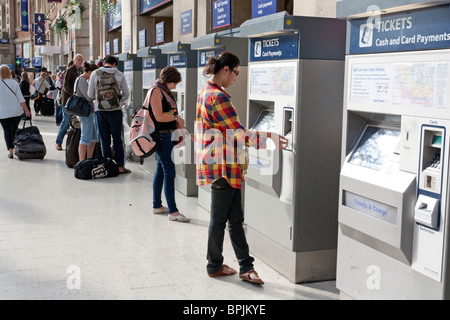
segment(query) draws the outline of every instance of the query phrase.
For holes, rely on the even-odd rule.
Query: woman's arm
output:
[[[161,93],[159,89],[158,88],[154,88],[151,95],[150,104],[151,107],[155,118],[158,122],[162,123],[175,121],[175,116],[172,114],[163,113],[162,106],[162,102]]]

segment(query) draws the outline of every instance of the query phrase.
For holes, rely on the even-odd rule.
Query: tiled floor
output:
[[[127,164],[133,174],[106,179],[86,181],[74,179],[73,170],[66,167],[64,152],[56,151],[54,145],[57,130],[52,117],[35,117],[33,124],[39,127],[44,137],[48,151],[44,160],[21,161],[8,159],[2,132],[0,141],[0,299],[215,299],[283,300],[300,299],[338,299],[338,292],[333,281],[299,285],[292,283],[256,257],[256,269],[266,283],[263,287],[243,282],[236,276],[220,279],[210,279],[206,273],[206,245],[209,214],[197,205],[197,198],[188,198],[177,193],[177,203],[180,211],[193,220],[188,224],[170,222],[166,215],[155,215],[151,214],[152,198],[152,165]],[[224,248],[225,263],[238,267],[229,239],[225,238]]]

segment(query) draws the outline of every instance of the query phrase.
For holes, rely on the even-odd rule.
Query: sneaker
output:
[[[163,207],[156,209],[154,207],[153,211],[153,214],[164,214],[168,213],[168,208],[164,207]]]
[[[180,214],[175,216],[170,214],[169,215],[169,219],[170,221],[183,222],[190,222],[191,219],[190,219],[186,217],[182,214],[180,212]]]

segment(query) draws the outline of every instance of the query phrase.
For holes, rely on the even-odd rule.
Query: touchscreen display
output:
[[[364,134],[357,147],[349,160],[350,163],[376,170],[382,170],[386,163],[394,159],[396,155],[395,152],[400,140],[400,131],[398,130],[386,129],[377,127],[369,126],[364,133]]]

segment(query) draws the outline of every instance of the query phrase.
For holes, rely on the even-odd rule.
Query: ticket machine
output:
[[[162,54],[160,49],[156,48],[147,47],[139,50],[137,54],[138,57],[142,58],[142,96],[144,101],[148,91],[154,84],[159,77],[161,71],[167,64],[167,57],[163,54]]]
[[[211,56],[216,56],[223,51],[231,51],[239,57],[240,63],[240,73],[237,81],[231,87],[223,89],[231,96],[233,104],[237,111],[241,123],[246,127],[247,100],[248,53],[248,39],[239,37],[239,31],[229,36],[229,31],[225,33],[220,34],[216,33],[194,38],[191,43],[191,48],[198,51],[198,83],[197,87],[199,95],[205,86],[208,78],[203,75],[203,70]],[[211,186],[198,186],[198,204],[208,211],[210,210],[211,196]]]
[[[339,221],[337,274],[336,283],[342,297],[356,299],[450,299],[450,291],[448,274],[449,244],[448,238],[449,222],[448,195],[449,191],[450,71],[450,37],[443,36],[450,28],[448,4],[426,8],[418,5],[407,12],[386,8],[387,13],[375,18],[370,14],[350,20],[353,14],[346,11],[342,5],[338,11],[342,17],[349,18],[347,39],[348,47],[346,62],[341,166],[339,193]],[[374,1],[363,1],[362,7],[372,5]],[[387,24],[397,24],[399,28],[387,28]]]
[[[167,64],[177,68],[181,75],[182,81],[173,92],[177,101],[178,112],[185,121],[185,127],[190,133],[194,133],[194,125],[196,114],[197,88],[197,52],[191,49],[189,44],[184,44],[177,42],[175,43],[170,43],[160,46],[161,52],[167,55]],[[194,143],[188,136],[185,140],[185,146],[174,149],[174,161],[177,173],[175,181],[175,189],[188,197],[198,195],[198,190],[196,182],[196,168],[194,158]]]
[[[137,108],[141,105],[143,101],[142,86],[142,59],[135,54],[125,53],[119,54],[119,60],[123,62],[123,72],[127,81],[128,86],[130,93],[129,104],[132,108],[131,109],[131,113],[127,121],[130,126],[131,122],[131,116]]]
[[[241,36],[249,36],[248,90],[247,119],[248,127],[252,130],[277,133],[289,139],[288,149],[282,151],[276,150],[271,140],[268,141],[268,148],[260,150],[249,148],[250,164],[245,180],[245,214],[249,246],[256,256],[261,258],[292,281],[296,283],[331,279],[335,278],[337,238],[337,208],[342,120],[342,99],[345,47],[345,22],[335,19],[291,16],[284,12],[247,21],[240,28]]]

